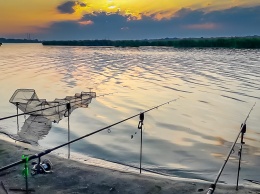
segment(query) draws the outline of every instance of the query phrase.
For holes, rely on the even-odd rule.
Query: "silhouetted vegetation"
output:
[[[215,38],[202,38],[194,39],[190,38],[184,39],[171,39],[147,40],[114,40],[116,41],[108,40],[91,40],[69,41],[45,41],[42,43],[43,45],[62,46],[105,46],[124,47],[128,47],[151,46],[161,46],[181,48],[203,48],[207,47],[212,48],[260,48],[260,37],[249,37]]]
[[[12,39],[0,38],[0,43],[42,43],[36,39],[32,40],[33,39]]]

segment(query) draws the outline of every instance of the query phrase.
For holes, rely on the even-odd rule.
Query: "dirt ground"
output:
[[[210,184],[191,180],[174,180],[168,177],[154,176],[118,171],[95,166],[88,165],[75,161],[66,159],[49,154],[49,155],[43,158],[50,158],[53,164],[54,173],[33,176],[29,175],[29,187],[36,191],[30,193],[48,194],[76,194],[80,193],[99,194],[113,194],[117,193],[122,194],[190,194],[206,193]],[[1,172],[0,173],[0,194],[5,194],[26,193],[19,191],[11,191],[12,188],[25,188],[25,180],[22,174],[23,164]],[[21,154],[34,154],[35,152],[21,146],[0,140],[0,168],[21,159]],[[246,187],[240,186],[239,191],[235,190],[234,186],[218,184],[215,193],[218,194],[229,194],[233,193],[242,194],[260,194],[260,187]]]

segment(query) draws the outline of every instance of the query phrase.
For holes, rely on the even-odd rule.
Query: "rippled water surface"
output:
[[[60,98],[93,88],[97,95],[116,92],[115,94],[93,99],[88,109],[80,108],[72,113],[70,118],[71,138],[73,139],[128,117],[172,99],[179,98],[177,101],[145,114],[144,127],[143,154],[143,167],[177,176],[210,180],[214,179],[240,129],[240,125],[245,119],[252,106],[256,101],[256,105],[248,120],[242,159],[241,179],[259,179],[260,149],[260,50],[200,49],[182,49],[149,47],[133,48],[77,47],[59,47],[43,46],[39,44],[4,44],[0,49],[0,87],[1,91],[0,102],[0,117],[16,114],[16,108],[8,102],[14,91],[19,88],[28,88],[35,89],[40,98],[50,100]],[[111,128],[111,133],[104,131],[72,145],[72,157],[75,152],[99,158],[138,166],[139,159],[140,133],[137,128],[138,118],[135,118]],[[44,138],[39,141],[40,146],[47,148],[67,142],[67,117],[57,124],[53,123],[50,131]],[[239,144],[237,144],[221,180],[231,183],[235,183],[238,161]],[[17,129],[16,118],[0,121],[0,127],[14,135]],[[25,117],[19,117],[19,123],[20,127],[25,123]],[[61,152],[67,153],[66,147]]]

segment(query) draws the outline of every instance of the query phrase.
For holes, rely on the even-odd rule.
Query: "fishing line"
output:
[[[69,102],[68,100],[68,102],[61,104],[45,108],[32,111],[18,114],[4,117],[0,118],[0,122],[2,120],[4,120],[20,116],[29,114],[34,113],[40,111],[47,110],[53,108],[60,107],[58,106],[63,106],[71,102]],[[102,97],[107,95],[111,95],[115,93],[108,93],[109,94],[105,94],[101,95],[95,97],[97,98],[98,97]],[[73,103],[76,102],[82,101],[82,99],[78,100],[73,102]],[[80,104],[81,103],[76,103],[76,105]],[[114,92],[116,93],[118,92]]]
[[[119,124],[136,117],[139,116],[140,116],[140,119],[142,119],[143,114],[149,112],[157,108],[165,105],[170,103],[171,102],[176,101],[180,98],[177,98],[164,103],[154,107],[147,110],[146,110],[140,114],[139,113],[135,115],[129,117],[120,121],[105,127],[90,133],[78,138],[68,142],[55,147],[51,149],[48,149],[34,155],[32,155],[28,157],[28,161],[38,158],[39,158],[47,154],[51,153],[51,152],[60,148],[68,145],[73,143],[90,136],[105,130]],[[15,166],[23,163],[26,162],[25,159],[23,159],[19,161],[3,167],[1,169],[0,167],[0,172],[4,171],[5,170]]]

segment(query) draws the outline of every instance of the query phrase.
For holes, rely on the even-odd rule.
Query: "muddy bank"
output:
[[[174,194],[182,194],[186,193],[193,194],[206,192],[210,183],[188,180],[177,180],[167,177],[155,175],[140,174],[109,169],[86,164],[52,155],[49,155],[43,158],[48,158],[53,162],[53,174],[37,175],[33,177],[29,175],[29,188],[35,189],[35,193],[43,194],[60,193],[92,193],[99,194],[111,193],[134,194],[153,194],[157,193]],[[26,193],[24,192],[10,191],[9,188],[25,188],[25,180],[22,175],[23,164],[2,172],[0,172],[0,194],[6,194],[5,188],[9,194],[16,193]],[[20,160],[22,154],[34,154],[35,151],[24,147],[1,140],[0,141],[0,165],[1,167],[13,162]],[[247,187],[241,186],[239,192],[235,191],[235,187],[228,185],[218,185],[215,193],[224,194],[232,193],[247,194],[260,194],[260,188],[248,186]]]

